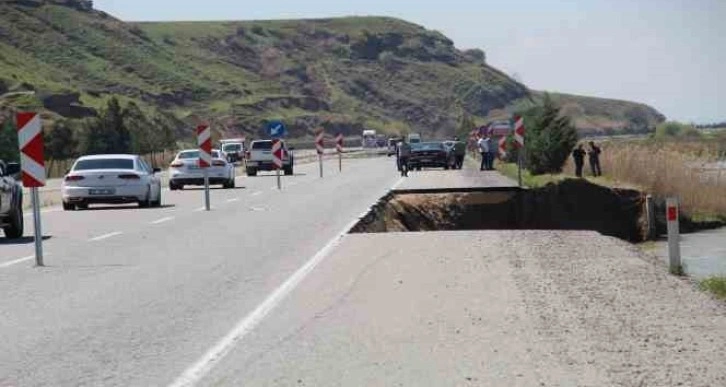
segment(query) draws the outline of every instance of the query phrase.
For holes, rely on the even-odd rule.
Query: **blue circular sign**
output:
[[[266,129],[269,136],[273,138],[279,138],[283,137],[287,134],[287,130],[284,124],[280,121],[270,121],[267,125]]]

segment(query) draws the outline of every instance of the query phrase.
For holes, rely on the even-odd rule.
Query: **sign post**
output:
[[[515,129],[514,131],[515,143],[518,149],[518,181],[519,187],[522,187],[522,171],[524,158],[525,146],[525,129],[523,121],[523,118],[519,116],[515,116]]]
[[[342,161],[343,145],[343,141],[344,141],[342,133],[339,133],[336,137],[336,150],[338,154],[339,167],[339,171],[342,172]]]
[[[679,217],[678,200],[675,198],[667,198],[666,203],[666,213],[667,221],[668,239],[669,261],[669,269],[671,274],[680,275],[683,273],[681,262],[680,246]]]
[[[209,125],[202,123],[197,128],[197,137],[199,149],[199,153],[198,166],[203,170],[204,178],[205,200],[205,210],[209,212],[211,208],[210,203],[209,175],[208,168],[210,167],[212,159],[211,154],[212,149],[211,132]]]
[[[18,130],[18,141],[19,145],[22,174],[22,180],[24,187],[31,189],[31,195],[33,210],[35,251],[36,265],[40,267],[44,266],[43,255],[42,234],[39,193],[37,188],[45,186],[46,174],[44,159],[44,145],[42,129],[42,123],[40,117],[37,113],[27,112],[18,112],[16,116],[16,122]]]
[[[320,177],[323,178],[323,166],[324,144],[324,129],[321,129],[316,137],[316,148],[318,156],[319,162]]]
[[[272,144],[273,164],[275,165],[277,180],[278,190],[282,190],[281,182],[281,178],[280,171],[283,166],[284,150],[282,146],[282,142],[278,139],[273,139]]]

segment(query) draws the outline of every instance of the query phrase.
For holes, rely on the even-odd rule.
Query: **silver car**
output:
[[[199,150],[193,149],[180,151],[171,164],[169,170],[169,187],[171,191],[183,189],[186,185],[200,186],[204,185],[204,172],[199,166]],[[233,164],[228,162],[223,153],[216,149],[212,151],[212,164],[208,169],[208,173],[210,185],[221,185],[226,189],[235,188],[235,168]]]
[[[61,191],[64,210],[87,209],[90,204],[113,204],[138,203],[140,207],[160,207],[162,202],[161,191],[161,180],[158,174],[159,168],[152,168],[138,155],[118,154],[114,155],[103,155],[83,156],[77,160],[62,182]]]

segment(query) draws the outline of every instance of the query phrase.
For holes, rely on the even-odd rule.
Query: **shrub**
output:
[[[520,115],[524,118],[526,130],[525,150],[526,154],[526,166],[533,175],[561,172],[565,163],[578,140],[577,132],[569,117],[560,115],[560,108],[556,106],[548,94],[546,94],[542,105],[532,108]]]

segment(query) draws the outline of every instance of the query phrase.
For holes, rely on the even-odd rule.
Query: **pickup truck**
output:
[[[9,163],[7,164],[0,160],[0,226],[3,230],[6,238],[11,239],[17,239],[23,236],[24,220],[22,207],[22,189],[15,177],[20,171],[20,166],[16,163]]]
[[[275,170],[275,165],[273,164],[272,145],[272,140],[256,140],[251,142],[247,157],[246,171],[248,176],[256,176],[259,171],[271,171]],[[294,148],[288,148],[283,140],[282,145],[284,150],[283,165],[283,170],[285,175],[293,175],[294,157],[291,152]]]

